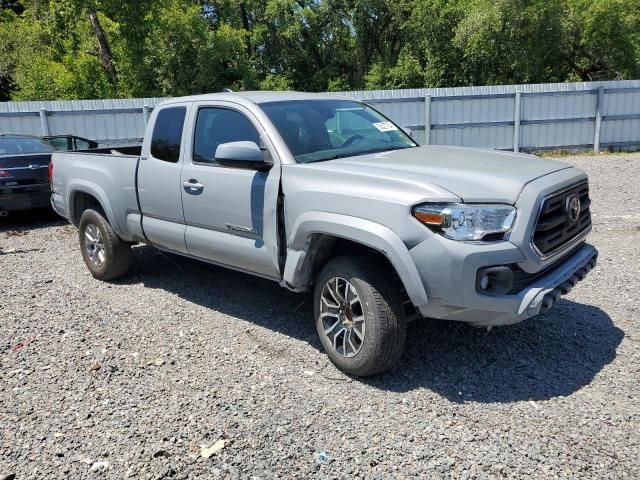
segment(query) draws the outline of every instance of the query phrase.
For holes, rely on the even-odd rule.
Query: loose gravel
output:
[[[599,267],[549,313],[513,326],[482,330],[459,324],[425,320],[410,325],[406,354],[395,371],[366,380],[351,379],[335,369],[322,352],[314,330],[310,297],[292,294],[269,282],[138,246],[133,251],[130,276],[110,285],[93,279],[81,260],[75,228],[46,213],[21,214],[0,221],[0,479],[163,478],[562,478],[640,478],[640,406],[638,401],[640,372],[640,187],[640,154],[564,157],[590,174],[595,226],[589,240],[600,249]]]

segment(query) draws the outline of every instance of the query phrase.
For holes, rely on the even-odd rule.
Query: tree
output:
[[[15,21],[15,12],[9,8],[9,2],[2,1],[0,12],[0,39],[4,40],[0,44],[0,101],[8,101],[11,97],[11,93],[14,88],[13,71],[14,67],[13,52],[13,42],[9,41],[10,35],[10,31]]]
[[[570,70],[568,78],[585,81],[624,78],[637,78],[640,74],[640,0],[567,0],[567,15],[564,23],[563,60]]]
[[[110,46],[103,29],[94,5],[91,1],[84,1],[83,3],[89,17],[90,22],[97,41],[99,56],[103,68],[112,85],[117,86],[118,81]]]
[[[454,43],[460,50],[464,59],[461,65],[465,72],[464,76],[466,83],[479,84],[524,83],[558,81],[565,77],[561,60],[563,1],[559,0],[477,0],[467,5],[466,13],[457,26],[453,39]]]
[[[214,32],[207,28],[205,20],[198,5],[183,6],[183,2],[175,1],[158,11],[153,25],[145,44],[145,65],[153,74],[153,92],[162,95],[180,95],[219,91],[225,86],[241,89],[252,85],[250,68],[245,47],[245,32],[223,23]]]
[[[635,78],[640,75],[640,0],[135,0],[0,0],[0,99],[89,98],[187,94],[218,91],[224,87],[235,89],[292,89],[308,91],[401,88]]]

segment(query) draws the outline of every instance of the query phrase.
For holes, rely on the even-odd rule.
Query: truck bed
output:
[[[140,217],[136,187],[136,177],[139,159],[140,146],[113,146],[85,152],[74,152],[54,153],[52,157],[54,176],[52,203],[55,211],[76,225],[79,220],[72,211],[76,202],[82,201],[82,192],[95,197],[104,207],[106,216],[118,235],[126,241],[140,241],[144,239],[140,225]],[[70,192],[75,192],[74,198],[70,198]]]

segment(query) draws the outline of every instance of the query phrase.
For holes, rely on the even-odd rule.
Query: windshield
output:
[[[295,159],[299,163],[307,163],[418,146],[407,134],[381,114],[367,105],[358,102],[345,100],[296,100],[262,103],[261,107],[277,129]]]
[[[51,152],[52,148],[37,138],[25,137],[0,137],[0,155],[11,154],[24,154],[46,152]]]

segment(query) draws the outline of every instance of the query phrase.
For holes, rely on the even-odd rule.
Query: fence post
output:
[[[46,108],[41,108],[39,112],[42,134],[44,136],[49,136],[49,129],[47,117],[47,113]]]
[[[424,103],[425,111],[424,122],[425,120],[425,128],[424,126],[425,136],[424,145],[431,145],[431,95],[425,95]]]
[[[143,117],[145,128],[148,123],[149,119],[149,106],[145,104],[142,108]]]
[[[594,153],[599,155],[600,151],[600,138],[601,134],[602,114],[604,100],[604,96],[605,92],[604,86],[599,86],[596,103],[595,125],[594,134]]]
[[[516,91],[515,95],[514,104],[514,119],[513,142],[513,152],[519,152],[520,148],[520,139],[521,115],[521,98],[522,94],[520,91]]]

